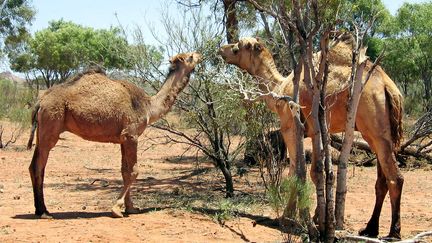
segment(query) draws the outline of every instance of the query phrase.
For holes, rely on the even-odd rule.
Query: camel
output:
[[[35,130],[37,126],[36,145],[31,163],[29,168],[34,194],[35,213],[38,218],[52,218],[45,205],[43,190],[44,172],[50,150],[55,146],[61,133],[68,131],[77,135],[86,140],[100,142],[121,144],[122,164],[121,169],[124,185],[118,200],[112,208],[112,217],[123,217],[122,210],[125,205],[125,213],[138,213],[139,209],[134,207],[130,194],[132,184],[136,179],[138,174],[137,159],[137,140],[147,127],[169,111],[177,96],[185,87],[189,81],[190,75],[201,58],[200,54],[192,52],[177,55],[171,58],[169,72],[163,85],[157,94],[149,96],[141,89],[130,82],[119,80],[111,80],[100,70],[91,70],[79,75],[67,82],[53,87],[46,91],[38,101],[33,112],[32,119],[33,126],[27,149],[31,148]]]
[[[402,135],[402,109],[403,97],[395,84],[378,65],[362,91],[355,122],[355,129],[361,133],[363,137],[377,156],[378,160],[377,169],[377,178],[375,186],[376,199],[373,213],[367,225],[359,234],[374,237],[378,236],[379,228],[379,219],[383,201],[388,191],[390,196],[392,215],[389,237],[400,238],[400,203],[404,179],[397,165],[394,153],[398,148]],[[258,39],[249,37],[240,40],[239,42],[222,46],[219,51],[221,55],[228,64],[233,64],[257,78],[259,86],[263,93],[273,92],[279,95],[293,96],[293,83],[294,73],[284,78],[277,70],[272,56],[269,50]],[[329,133],[344,132],[345,126],[347,105],[349,96],[347,81],[351,72],[351,65],[353,42],[353,37],[341,41],[330,50],[329,55],[330,66],[329,68],[326,104],[329,109],[327,120],[329,125]],[[279,115],[283,137],[288,149],[288,154],[295,155],[295,142],[293,136],[288,135],[293,122],[289,105],[282,105],[276,99],[269,96],[263,96],[262,98],[268,107]],[[302,114],[306,119],[306,127],[305,136],[313,138],[312,121],[310,114],[312,103],[312,94],[305,85],[304,82],[300,82],[300,98],[299,102],[302,107]],[[312,158],[311,178],[316,186],[315,158]],[[372,65],[368,62],[364,75],[369,71]],[[315,63],[319,60],[317,52],[314,57]],[[295,168],[292,162],[289,168]]]

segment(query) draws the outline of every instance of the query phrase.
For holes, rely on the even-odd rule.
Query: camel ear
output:
[[[181,55],[177,55],[172,57],[169,59],[169,61],[172,65],[173,64],[178,62],[179,61],[183,62],[184,61],[184,57]]]
[[[259,42],[261,42],[261,38],[257,36],[257,37],[254,38]]]
[[[260,43],[255,43],[254,46],[254,50],[257,52],[261,52],[263,49],[263,45]]]

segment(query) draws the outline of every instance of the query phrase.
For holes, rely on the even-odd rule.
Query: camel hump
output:
[[[331,65],[336,66],[352,67],[352,54],[354,47],[355,40],[353,35],[351,33],[347,32],[343,32],[341,33],[337,33],[337,34],[331,42],[330,47],[329,54],[328,58]]]
[[[82,75],[90,74],[94,74],[98,73],[101,74],[106,75],[105,69],[102,67],[98,65],[91,65],[93,66],[89,66],[86,70],[82,72],[84,74]]]
[[[101,74],[105,76],[106,76],[106,72],[105,71],[101,66],[97,65],[94,65],[90,66],[82,72],[79,73],[74,76],[70,79],[70,82],[73,82],[78,80],[84,76],[86,75]]]

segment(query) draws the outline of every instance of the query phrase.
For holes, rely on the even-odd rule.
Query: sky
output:
[[[161,21],[161,12],[168,7],[170,7],[170,14],[175,15],[181,20],[183,14],[176,4],[174,0],[80,0],[33,0],[33,5],[36,9],[37,13],[31,29],[33,33],[44,28],[48,27],[49,21],[63,19],[86,26],[97,28],[108,28],[111,26],[118,26],[120,22],[127,30],[131,30],[138,26],[140,26],[148,39],[149,44],[156,44],[154,39],[151,34],[150,28],[154,28],[157,31],[162,28]],[[406,0],[382,0],[391,13],[395,14],[397,10]],[[421,0],[410,0],[406,2],[421,2]]]
[[[33,5],[36,10],[36,16],[30,29],[32,33],[48,27],[50,21],[62,19],[76,23],[81,25],[98,29],[106,29],[121,24],[127,31],[132,30],[138,26],[143,29],[150,42],[156,42],[151,34],[150,28],[154,28],[157,32],[157,28],[162,28],[161,21],[161,14],[167,7],[172,6],[170,12],[175,15],[181,14],[176,7],[174,0],[166,0],[164,1],[158,0],[70,0],[33,0]]]
[[[48,27],[50,21],[62,19],[86,26],[98,29],[106,29],[112,26],[119,26],[119,22],[125,28],[126,32],[134,30],[136,27],[140,27],[144,34],[144,40],[147,44],[159,46],[161,44],[155,40],[152,34],[151,29],[158,35],[163,37],[165,31],[162,25],[161,13],[165,10],[169,9],[169,14],[180,21],[185,13],[178,6],[175,0],[78,0],[33,0],[33,5],[36,10],[36,15],[34,20],[30,29],[32,33]],[[391,14],[395,14],[398,8],[405,2],[424,2],[424,0],[382,0],[389,10]]]

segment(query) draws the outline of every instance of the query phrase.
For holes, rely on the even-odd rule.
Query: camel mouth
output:
[[[199,53],[194,53],[195,59],[197,64],[202,62],[204,59],[203,55]]]
[[[219,48],[221,49],[218,50],[218,54],[222,57],[224,61],[227,61],[229,54],[227,52],[229,51],[230,47],[229,45],[225,45]]]

